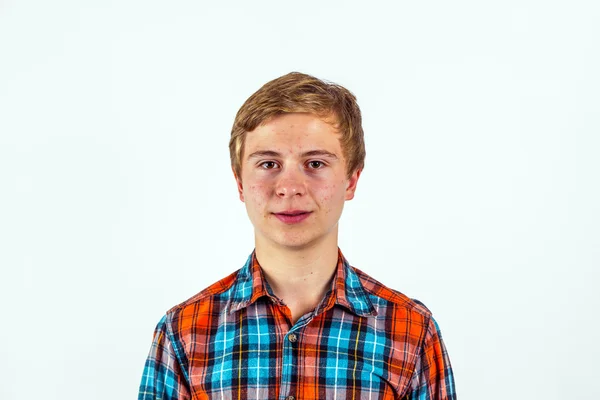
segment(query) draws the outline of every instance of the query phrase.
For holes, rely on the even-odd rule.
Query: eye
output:
[[[265,161],[260,164],[260,167],[264,169],[273,169],[278,165],[273,161]]]
[[[319,169],[323,167],[324,167],[325,164],[321,161],[310,161],[308,164],[311,170],[312,169]]]

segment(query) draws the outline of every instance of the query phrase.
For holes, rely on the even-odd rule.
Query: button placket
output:
[[[299,335],[292,330],[287,333],[283,338],[283,355],[281,375],[280,400],[296,400],[296,396],[294,394],[296,390],[295,383],[297,380],[297,360],[297,343],[299,339]]]

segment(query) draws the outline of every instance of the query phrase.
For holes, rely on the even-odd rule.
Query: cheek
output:
[[[338,203],[342,202],[344,199],[343,183],[335,183],[333,184],[323,185],[317,188],[318,197],[318,201],[327,211],[338,206]]]
[[[246,200],[246,202],[254,208],[260,208],[266,204],[269,194],[268,195],[269,190],[268,186],[258,183],[252,183],[245,187],[244,193]]]

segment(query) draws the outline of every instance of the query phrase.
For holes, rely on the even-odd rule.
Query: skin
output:
[[[277,296],[285,302],[291,314],[291,321],[295,322],[303,314],[312,310],[318,304],[328,287],[337,265],[338,223],[345,201],[353,199],[361,170],[354,171],[348,178],[346,171],[346,163],[339,140],[340,135],[329,121],[307,113],[288,113],[276,117],[247,134],[243,154],[241,176],[235,176],[240,200],[244,202],[251,222],[254,226],[256,253],[266,278]],[[308,218],[298,224],[285,224],[273,214],[289,210],[305,210],[311,212]]]

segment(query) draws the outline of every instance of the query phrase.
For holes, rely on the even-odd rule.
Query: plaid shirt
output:
[[[228,399],[288,400],[301,399],[382,399],[439,400],[456,399],[453,375],[439,329],[430,312],[424,305],[384,286],[358,269],[351,267],[339,251],[337,270],[331,288],[314,311],[302,316],[292,327],[290,310],[271,291],[253,251],[244,267],[167,312],[157,326],[140,387],[139,400]]]

